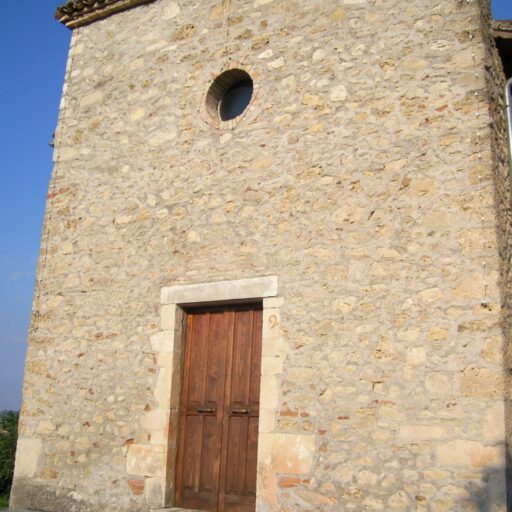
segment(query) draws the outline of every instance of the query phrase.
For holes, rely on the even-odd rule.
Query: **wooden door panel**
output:
[[[250,417],[245,417],[231,417],[229,421],[227,454],[226,459],[227,468],[226,475],[225,490],[226,496],[230,495],[242,497],[256,496],[256,472],[257,452],[258,416]]]
[[[183,487],[186,489],[194,489],[196,486],[196,477],[197,471],[200,461],[196,455],[197,447],[200,442],[201,434],[201,425],[199,418],[191,417],[187,417],[185,427],[187,434],[186,442],[184,445],[184,459],[185,463],[183,467]]]
[[[178,452],[176,475],[176,505],[200,510],[222,512],[228,511],[254,512],[255,504],[257,439],[261,353],[261,309],[257,306],[234,306],[188,313],[187,318],[182,391],[181,396]]]
[[[237,417],[229,417],[228,433],[227,460],[226,462],[227,466],[226,476],[225,493],[228,494],[242,495],[243,491],[243,482],[245,478],[245,469],[243,464],[245,457],[243,453],[244,449],[244,441],[246,428],[247,418]]]
[[[200,445],[200,475],[198,488],[200,492],[217,492],[218,481],[218,474],[216,460],[218,457],[218,446],[220,442],[219,435],[219,426],[216,417],[212,416],[203,417],[202,443]]]
[[[194,317],[192,322],[190,322],[191,337],[194,341],[195,349],[189,351],[188,378],[188,387],[186,399],[186,403],[189,407],[203,403],[204,397],[204,379],[207,360],[208,343],[209,335],[208,331],[210,318],[210,314],[202,314]]]
[[[220,464],[220,451],[222,431],[222,410],[224,388],[226,355],[222,343],[222,331],[227,329],[221,315],[205,312],[187,316],[187,321],[184,362],[184,373],[181,399],[178,456],[176,476],[176,503],[180,506],[213,511],[217,511],[218,484]]]
[[[249,398],[249,403],[259,412],[260,391],[261,371],[262,347],[262,310],[255,310],[253,317],[252,333],[251,354],[250,391]]]
[[[225,352],[225,340],[228,335],[228,320],[223,312],[215,312],[210,314],[209,338],[207,348],[207,352],[205,355],[207,364],[205,381],[204,404],[212,406],[216,408],[222,400],[224,390],[226,353]]]
[[[228,405],[233,406],[247,406],[249,401],[252,351],[251,349],[252,339],[253,311],[236,312],[235,319],[235,327],[232,354],[231,367],[231,378]]]
[[[248,419],[248,429],[247,452],[246,477],[246,483],[245,494],[256,497],[256,480],[257,460],[258,430],[259,420],[258,416],[253,416]]]

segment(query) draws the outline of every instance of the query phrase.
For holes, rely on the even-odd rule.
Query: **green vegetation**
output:
[[[9,495],[11,487],[14,467],[14,463],[17,435],[18,417],[18,413],[11,411],[4,411],[0,413],[0,507],[8,506]]]

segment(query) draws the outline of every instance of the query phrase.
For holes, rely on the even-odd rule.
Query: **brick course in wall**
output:
[[[509,286],[510,214],[499,62],[489,30],[489,7],[472,0],[279,0],[183,1],[157,0],[74,29],[59,117],[28,346],[12,507],[68,512],[143,511],[173,505],[172,444],[180,359],[174,340],[182,339],[179,303],[168,298],[172,290],[211,283],[233,283],[275,275],[279,289],[258,288],[264,305],[262,401],[267,405],[260,416],[257,511],[454,511],[506,510],[505,400],[509,386],[504,370],[510,302]],[[218,123],[204,106],[207,89],[218,75],[231,68],[244,69],[255,82],[250,108],[234,123]]]

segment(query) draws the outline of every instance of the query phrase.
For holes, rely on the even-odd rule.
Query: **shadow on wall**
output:
[[[459,505],[454,509],[448,508],[445,510],[458,510],[466,512],[507,512],[512,509],[507,508],[507,496],[505,484],[505,468],[500,467],[498,468],[489,468],[479,477],[475,474],[474,479],[467,483],[461,491],[461,497],[459,501]],[[468,480],[473,477],[472,472],[461,472],[461,478]]]

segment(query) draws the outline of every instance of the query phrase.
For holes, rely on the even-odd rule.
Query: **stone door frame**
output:
[[[275,500],[277,473],[284,471],[279,453],[286,445],[287,453],[286,466],[292,465],[286,472],[303,473],[311,466],[314,449],[314,436],[291,435],[274,433],[274,424],[279,408],[279,383],[288,346],[281,329],[280,314],[283,298],[278,297],[278,276],[265,276],[236,280],[166,287],[161,289],[161,329],[150,337],[151,345],[158,367],[158,374],[154,389],[154,400],[157,405],[143,413],[136,441],[126,446],[126,471],[129,485],[139,489],[144,493],[147,509],[158,509],[173,505],[177,444],[179,405],[182,376],[182,356],[184,345],[184,307],[226,302],[234,303],[249,300],[263,300],[262,352],[262,362],[260,388],[260,416],[259,420],[257,470],[257,493],[256,510],[263,510]]]

